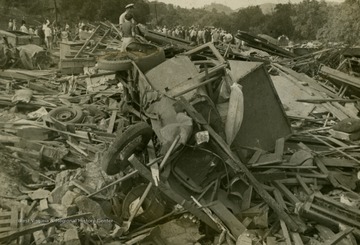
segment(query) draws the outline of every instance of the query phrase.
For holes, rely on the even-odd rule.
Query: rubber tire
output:
[[[131,60],[116,60],[118,61],[107,60],[104,58],[99,58],[97,62],[97,64],[98,68],[102,70],[115,71],[120,71],[127,70],[131,69],[132,65]]]
[[[113,175],[118,173],[127,166],[129,165],[128,159],[131,155],[137,151],[145,149],[145,148],[153,135],[153,131],[151,127],[146,122],[142,122],[131,126],[121,134],[117,136],[114,142],[110,146],[103,154],[101,160],[101,166],[104,171],[109,175]],[[136,144],[131,144],[137,137],[142,136],[141,141]],[[117,159],[117,158],[121,152],[122,159]],[[126,150],[123,152],[121,151]]]
[[[54,109],[50,111],[48,115],[51,117],[52,117],[59,121],[66,123],[81,123],[84,117],[84,114],[80,107],[73,106],[73,107],[66,106],[62,106]],[[56,117],[56,115],[60,113],[65,111],[69,111],[70,110],[75,116],[70,120],[66,121],[58,120]]]
[[[136,59],[135,62],[141,71],[144,73],[152,69],[166,60],[165,53],[163,49],[162,48],[158,48],[157,52],[154,53],[147,56]]]

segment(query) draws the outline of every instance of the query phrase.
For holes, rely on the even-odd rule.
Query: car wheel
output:
[[[81,108],[73,106],[73,107],[64,106],[62,107],[56,108],[52,110],[49,112],[49,116],[61,122],[70,123],[78,123],[82,122],[84,115],[83,110],[82,112]]]
[[[138,151],[142,151],[146,146],[153,135],[153,131],[151,127],[145,122],[141,122],[131,126],[121,134],[117,136],[114,142],[110,146],[103,154],[101,160],[101,166],[104,171],[109,175],[113,175],[118,173],[122,169],[123,169],[130,164],[128,158],[134,153]]]

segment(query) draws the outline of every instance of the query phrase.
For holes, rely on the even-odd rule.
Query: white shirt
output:
[[[28,30],[25,25],[23,25],[20,27],[20,31],[26,33],[28,33]]]
[[[126,18],[125,20],[125,15],[129,12],[126,11],[120,15],[119,20],[119,24],[121,28],[121,25],[125,22],[127,22]],[[131,20],[132,23],[135,23],[135,21],[133,17]]]
[[[47,25],[44,30],[45,37],[51,37],[52,36],[52,32],[51,27],[50,29]]]

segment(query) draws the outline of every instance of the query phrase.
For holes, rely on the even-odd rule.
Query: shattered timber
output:
[[[360,146],[360,98],[360,48],[339,46],[319,49],[300,55],[244,32],[238,33],[237,38],[246,42],[247,50],[240,50],[231,45],[209,43],[195,47],[187,41],[144,29],[136,42],[130,44],[124,53],[118,51],[120,40],[117,28],[108,23],[100,23],[94,34],[83,41],[60,43],[60,51],[49,53],[36,45],[36,41],[15,33],[0,32],[3,39],[0,78],[0,161],[2,170],[0,174],[0,244],[182,244],[296,244],[357,244],[360,240]]]

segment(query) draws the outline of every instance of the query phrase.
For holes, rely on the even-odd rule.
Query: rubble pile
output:
[[[359,57],[357,49],[329,48],[301,56],[243,32],[237,37],[248,43],[252,49],[249,55],[229,45],[215,47],[211,42],[194,48],[183,40],[175,40],[149,30],[140,41],[129,46],[125,54],[100,48],[104,38],[92,43],[93,35],[81,43],[65,42],[60,45],[60,72],[55,69],[38,70],[8,69],[0,71],[0,162],[3,169],[0,180],[5,189],[0,194],[0,244],[206,244],[356,244],[360,240],[359,147],[360,132],[359,105]],[[253,56],[254,52],[268,52],[268,57]],[[116,32],[111,26],[102,36]]]

